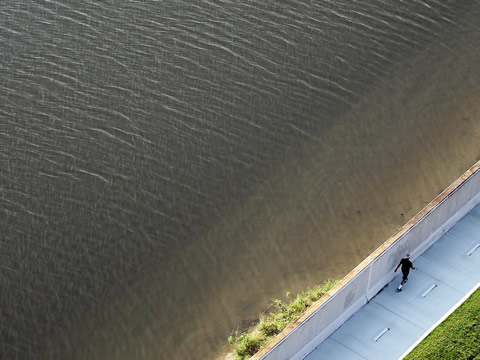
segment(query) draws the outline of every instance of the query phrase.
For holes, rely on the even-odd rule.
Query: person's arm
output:
[[[394,272],[396,272],[400,266],[401,265],[401,261],[396,267],[394,270]]]
[[[416,269],[412,264],[411,268],[412,270],[416,270]]]

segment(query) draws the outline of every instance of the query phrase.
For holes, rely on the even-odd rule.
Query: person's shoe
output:
[[[403,289],[398,289],[397,287],[396,291],[399,292],[403,291],[401,290]]]

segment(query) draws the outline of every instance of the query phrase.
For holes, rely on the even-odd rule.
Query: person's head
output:
[[[408,252],[405,257],[408,259],[410,258],[410,254]]]

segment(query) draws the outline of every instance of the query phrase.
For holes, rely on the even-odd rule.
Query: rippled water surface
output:
[[[0,8],[0,349],[2,359],[202,359],[223,357],[231,330],[248,326],[274,297],[303,290],[330,277],[342,277],[480,157],[480,1],[472,1],[213,1],[142,1],[4,0]]]

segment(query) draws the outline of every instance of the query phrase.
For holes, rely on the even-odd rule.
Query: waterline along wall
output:
[[[480,202],[480,161],[479,161],[446,189],[353,270],[321,299],[252,358],[256,360],[297,360],[302,359],[346,321],[350,317],[370,300],[387,284],[396,276],[393,269],[406,252],[411,252],[413,260],[419,256],[436,241],[467,213]]]

